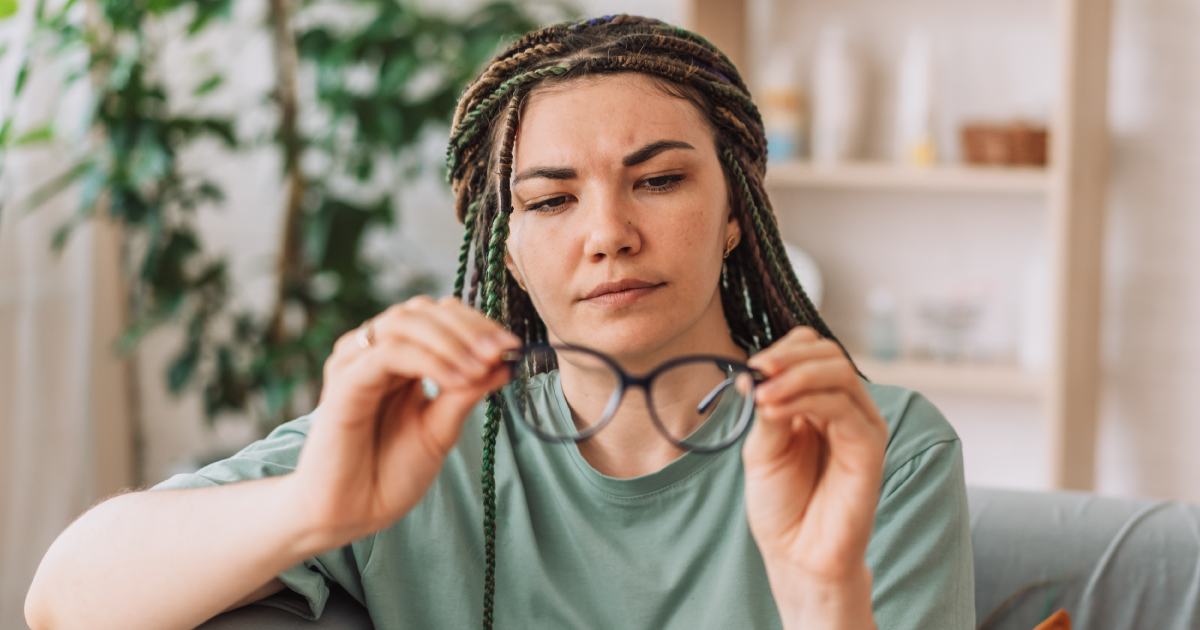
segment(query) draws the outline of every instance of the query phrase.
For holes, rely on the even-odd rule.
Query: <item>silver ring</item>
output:
[[[356,331],[355,338],[358,346],[364,350],[371,348],[375,342],[375,334],[373,324],[373,319],[365,321]]]

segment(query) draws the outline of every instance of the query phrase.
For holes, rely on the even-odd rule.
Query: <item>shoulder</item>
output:
[[[264,438],[251,444],[229,458],[212,463],[193,473],[175,475],[152,489],[179,489],[219,485],[286,474],[294,470],[307,435],[319,409],[307,415],[280,425]]]
[[[868,384],[868,389],[889,426],[889,441],[885,458],[885,472],[866,560],[873,577],[873,606],[879,627],[895,628],[974,628],[974,574],[961,443],[952,426],[929,400],[915,391],[893,386]]]
[[[932,451],[959,451],[959,439],[954,429],[937,408],[926,397],[915,391],[896,386],[867,383],[868,390],[889,428],[889,436],[885,460],[885,480],[900,471],[915,460],[927,455]]]

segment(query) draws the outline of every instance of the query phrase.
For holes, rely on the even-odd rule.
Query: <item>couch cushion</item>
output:
[[[335,586],[331,591],[329,600],[320,619],[314,622],[287,611],[297,605],[288,598],[300,597],[288,590],[259,602],[219,615],[200,626],[195,630],[374,630],[368,611],[342,589]],[[300,605],[308,607],[301,597]]]
[[[987,630],[1029,630],[1058,608],[1066,608],[1079,630],[1148,628],[1200,628],[1200,507],[1181,503],[1141,499],[1116,499],[1078,493],[1041,493],[972,488],[968,491],[974,552],[977,619],[982,623],[994,614]]]

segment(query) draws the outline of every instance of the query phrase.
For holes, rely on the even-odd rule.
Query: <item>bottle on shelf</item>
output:
[[[860,60],[851,48],[845,27],[836,22],[824,25],[820,34],[813,72],[813,100],[812,155],[815,162],[826,164],[834,164],[851,160],[857,157],[861,146],[864,119],[863,76]]]
[[[868,293],[867,302],[869,315],[867,332],[868,352],[871,358],[883,362],[894,362],[900,358],[900,344],[898,319],[895,299],[891,290],[885,287],[875,287]]]
[[[794,57],[786,51],[778,51],[766,66],[762,82],[764,87],[762,114],[768,149],[768,159],[772,162],[785,162],[803,159],[807,156],[808,148],[806,123],[807,113],[807,101],[795,71]]]
[[[934,128],[936,75],[934,66],[933,45],[928,34],[922,31],[912,31],[907,37],[901,57],[897,74],[897,84],[894,149],[894,160],[901,165],[928,166],[935,164],[938,159]]]

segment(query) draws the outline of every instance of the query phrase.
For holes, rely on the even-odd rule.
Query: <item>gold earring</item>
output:
[[[724,258],[728,258],[729,254],[736,245],[736,236],[731,236],[728,240],[723,256]]]

